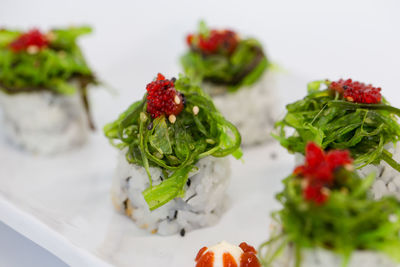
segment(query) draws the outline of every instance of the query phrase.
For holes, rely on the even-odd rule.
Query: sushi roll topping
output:
[[[305,148],[308,142],[314,142],[324,149],[348,149],[354,160],[354,164],[358,169],[369,164],[379,164],[382,160],[389,164],[392,168],[400,172],[400,164],[394,160],[392,155],[388,150],[390,145],[395,145],[400,138],[400,126],[396,118],[400,115],[400,110],[390,105],[380,93],[381,89],[348,79],[334,82],[327,80],[315,81],[308,84],[308,95],[302,99],[286,106],[287,113],[284,118],[276,123],[279,132],[273,136],[290,152],[305,153]],[[296,131],[290,135],[286,134],[286,128],[292,128]]]
[[[341,94],[345,100],[352,102],[369,104],[373,104],[380,103],[382,99],[381,93],[381,88],[374,87],[370,84],[368,85],[355,81],[353,82],[351,78],[346,80],[340,79],[339,81],[333,82],[329,85],[329,88]]]
[[[59,94],[70,95],[77,92],[78,87],[85,87],[89,84],[96,84],[97,81],[92,71],[87,64],[76,41],[79,36],[90,33],[91,27],[71,27],[64,29],[54,29],[46,33],[44,33],[36,29],[25,32],[9,30],[3,29],[0,33],[0,89],[6,93],[11,94],[47,90]],[[80,86],[75,86],[71,85],[71,81],[77,81]],[[81,96],[87,93],[82,91]]]
[[[268,67],[269,63],[264,53],[261,45],[257,40],[250,38],[246,39],[240,38],[236,32],[226,29],[221,30],[213,29],[209,29],[204,22],[200,22],[198,33],[190,34],[186,37],[186,42],[189,47],[189,51],[180,59],[186,74],[192,79],[198,82],[206,81],[214,84],[226,86],[228,91],[232,92],[237,90],[241,87],[251,85],[257,81]]]
[[[149,187],[142,193],[151,211],[178,197],[184,197],[189,173],[197,170],[196,163],[201,159],[208,156],[223,157],[231,154],[239,159],[242,153],[240,149],[241,137],[236,127],[226,120],[215,107],[211,99],[196,85],[190,81],[187,77],[181,76],[177,79],[167,79],[159,73],[156,79],[147,85],[147,92],[141,100],[134,103],[115,121],[106,125],[104,129],[105,134],[113,145],[120,149],[126,149],[126,158],[129,163],[136,164],[144,167],[148,175],[149,181]],[[162,169],[163,175],[163,181],[159,184],[153,185],[149,167],[157,167]]]
[[[17,52],[26,51],[29,53],[34,54],[34,51],[38,51],[48,46],[49,42],[49,41],[46,36],[37,29],[33,29],[25,33],[22,33],[17,39],[10,43],[10,47],[12,51]]]
[[[172,119],[175,123],[176,117],[184,108],[184,103],[182,94],[175,89],[173,81],[165,79],[163,75],[159,73],[156,80],[150,83],[146,86],[147,92],[147,112],[150,113],[152,118],[156,118],[164,114],[168,116],[173,115]]]
[[[196,263],[196,267],[259,267],[261,266],[257,257],[257,253],[255,249],[251,246],[244,242],[243,242],[238,246],[232,245],[224,241],[223,241],[218,244],[209,248],[205,247],[200,249],[195,259]]]
[[[363,178],[359,177],[356,171],[351,166],[351,159],[348,151],[336,150],[325,152],[314,143],[307,144],[305,164],[296,168],[292,174],[283,181],[284,190],[280,193],[276,197],[283,207],[280,211],[274,212],[272,217],[282,226],[279,231],[275,231],[269,241],[265,242],[259,249],[263,265],[269,266],[287,246],[293,247],[296,262],[296,266],[301,266],[301,250],[306,249],[314,249],[321,248],[343,256],[343,267],[348,263],[352,253],[357,250],[364,250],[384,253],[394,260],[400,262],[400,219],[400,203],[394,196],[387,196],[377,200],[372,199],[368,191],[375,179],[375,174],[373,173]]]
[[[234,31],[230,30],[217,30],[213,29],[206,32],[195,34],[189,34],[186,39],[189,46],[194,50],[199,50],[206,55],[213,54],[224,53],[231,54],[236,48],[239,42],[239,37]]]
[[[297,167],[292,174],[304,180],[302,184],[303,190],[303,195],[306,200],[315,202],[317,204],[323,204],[328,199],[330,190],[335,183],[334,178],[334,174],[339,168],[344,167],[350,168],[353,160],[351,159],[348,151],[344,150],[332,150],[326,153],[314,143],[311,142],[307,145],[306,150],[305,164]]]

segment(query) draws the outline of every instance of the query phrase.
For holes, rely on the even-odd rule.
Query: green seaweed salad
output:
[[[8,30],[4,29],[0,30],[0,89],[6,93],[12,94],[23,92],[43,90],[49,90],[55,93],[70,95],[75,93],[77,88],[70,83],[71,79],[79,82],[83,89],[87,84],[96,83],[93,73],[87,64],[76,41],[79,36],[90,33],[91,27],[72,27],[64,29],[54,29],[44,34],[36,29],[26,32]]]
[[[148,204],[150,210],[154,210],[175,198],[185,196],[184,188],[190,172],[195,170],[197,161],[208,156],[224,157],[230,154],[237,158],[241,157],[242,153],[240,149],[241,138],[237,129],[220,114],[209,97],[197,86],[190,82],[189,78],[181,76],[177,79],[166,80],[160,73],[158,78],[147,86],[148,91],[141,100],[134,103],[113,122],[104,127],[105,134],[114,146],[120,149],[126,149],[126,160],[130,163],[139,165],[145,168],[149,177],[150,186],[143,193],[144,198]],[[171,115],[163,113],[155,118],[148,110],[155,110],[149,108],[149,87],[155,88],[160,84],[160,91],[153,92],[156,96],[167,95],[172,90],[176,90],[176,95],[174,94],[171,101],[179,95],[183,98],[177,102],[185,104],[179,114]],[[162,169],[165,177],[162,183],[153,186],[149,167],[158,167]]]
[[[247,86],[251,85],[257,81],[269,66],[269,62],[260,43],[255,39],[251,38],[245,39],[240,39],[236,33],[230,30],[219,30],[209,29],[204,22],[200,22],[199,29],[197,34],[191,34],[187,36],[187,43],[190,48],[190,50],[182,56],[181,61],[185,73],[193,80],[197,82],[205,81],[227,86],[229,92],[234,92],[243,86]]]
[[[380,95],[380,88],[349,80],[345,81],[332,82],[327,80],[311,82],[308,86],[308,95],[303,99],[287,105],[287,112],[284,118],[276,123],[279,133],[273,135],[281,144],[291,152],[298,152],[304,154],[304,149],[307,142],[312,141],[320,145],[325,149],[349,149],[354,159],[356,167],[360,168],[368,164],[378,164],[383,160],[396,170],[400,172],[400,164],[393,159],[387,148],[397,143],[400,135],[400,128],[396,116],[400,116],[400,110],[389,105],[387,101]],[[289,136],[286,132],[287,128],[294,129],[294,133]]]
[[[275,232],[268,241],[262,244],[259,249],[260,257],[264,266],[271,266],[287,249],[292,248],[291,252],[295,260],[295,266],[300,267],[304,250],[322,248],[342,256],[342,266],[347,266],[353,252],[358,251],[371,251],[385,254],[396,262],[400,262],[400,203],[395,197],[387,196],[379,200],[374,200],[369,197],[368,190],[371,186],[375,178],[373,173],[362,180],[352,168],[350,163],[340,166],[342,152],[327,153],[327,157],[314,167],[301,167],[283,181],[284,189],[276,198],[284,208],[272,214],[274,221],[283,226],[281,230]],[[336,165],[329,170],[334,172],[329,181],[326,177],[321,177],[321,169],[336,162]],[[324,178],[322,186],[315,179],[319,174],[320,179]],[[309,160],[316,157],[311,156]]]

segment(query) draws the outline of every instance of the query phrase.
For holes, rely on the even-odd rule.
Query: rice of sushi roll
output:
[[[397,142],[400,137],[400,127],[396,117],[400,115],[400,110],[392,106],[381,96],[381,89],[364,83],[340,79],[339,81],[333,82],[327,80],[311,82],[308,87],[308,95],[303,99],[287,105],[287,115],[276,124],[279,129],[279,134],[275,135],[282,145],[291,152],[297,154],[304,154],[305,145],[312,140],[326,149],[348,149],[355,160],[354,164],[360,175],[364,176],[372,171],[376,173],[376,179],[371,191],[377,199],[388,194],[397,196],[400,200],[400,157]],[[288,128],[293,132],[290,134],[285,133]],[[326,87],[321,89],[322,84]]]
[[[367,174],[372,172],[376,173],[376,179],[372,186],[372,193],[375,198],[378,199],[385,195],[392,195],[400,200],[400,173],[385,161],[381,161],[381,164],[369,164],[363,167],[358,170],[361,176],[365,176]],[[392,142],[388,144],[383,147],[392,155],[392,159],[397,162],[400,162],[400,149],[398,143],[395,148]]]
[[[105,134],[115,146],[121,150],[111,192],[113,202],[117,210],[125,213],[140,227],[152,233],[167,235],[179,233],[183,236],[187,232],[197,228],[205,227],[216,223],[222,214],[226,205],[226,191],[230,175],[230,166],[227,156],[231,154],[237,158],[241,157],[240,143],[241,139],[238,130],[218,112],[210,99],[198,86],[194,86],[187,77],[167,79],[159,73],[157,78],[146,86],[147,92],[142,100],[135,102],[115,121],[105,126]]]
[[[361,178],[352,165],[353,161],[348,150],[332,150],[325,152],[314,143],[309,143],[306,147],[305,163],[295,168],[292,174],[284,180],[284,191],[276,195],[283,208],[272,215],[275,220],[274,230],[270,240],[261,245],[259,252],[263,266],[282,267],[345,267],[374,266],[396,267],[400,266],[400,206],[400,202],[392,196],[385,196],[378,200],[374,200],[368,193],[368,189],[374,181],[374,174]]]
[[[222,241],[216,245],[209,247],[204,247],[200,249],[195,259],[196,267],[257,267],[261,267],[260,263],[257,257],[257,251],[251,246],[244,242],[243,242],[238,246]]]
[[[264,142],[271,139],[270,133],[274,125],[276,97],[273,93],[275,85],[275,75],[261,45],[257,40],[252,38],[244,39],[240,38],[238,34],[230,30],[221,30],[209,29],[202,21],[198,33],[188,35],[187,42],[190,49],[181,59],[185,73],[202,84],[202,88],[212,97],[216,106],[223,115],[237,127],[242,136],[242,144],[246,146]]]
[[[87,86],[96,82],[91,70],[86,63],[76,40],[80,35],[89,33],[91,29],[87,27],[54,29],[45,34],[36,29],[25,32],[6,30],[0,30],[0,105],[3,112],[3,127],[5,135],[11,142],[31,152],[41,154],[51,154],[67,150],[85,143],[90,129],[94,129],[89,110],[89,102],[87,96]]]

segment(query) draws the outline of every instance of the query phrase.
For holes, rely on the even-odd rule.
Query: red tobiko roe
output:
[[[373,104],[380,103],[382,99],[381,93],[381,88],[374,87],[370,84],[368,85],[355,81],[353,83],[352,79],[345,80],[341,79],[337,81],[330,84],[330,89],[338,92],[344,96],[342,97],[348,101],[358,103]]]
[[[10,48],[15,52],[25,51],[26,50],[30,47],[35,47],[39,49],[42,49],[48,46],[49,43],[45,35],[41,33],[38,29],[33,29],[23,34],[22,34],[15,40],[10,44]]]
[[[197,46],[203,53],[208,54],[213,54],[217,53],[221,51],[225,51],[231,54],[236,48],[238,44],[238,38],[237,34],[233,31],[229,30],[211,30],[209,35],[207,38],[201,35],[197,35],[198,39],[198,43],[196,44],[194,43],[195,35],[189,34],[186,39],[188,45],[193,46]]]
[[[318,204],[323,204],[328,198],[328,196],[325,189],[332,185],[334,177],[334,171],[338,168],[351,164],[353,161],[348,150],[332,150],[326,153],[318,146],[315,143],[311,142],[307,144],[306,149],[305,164],[295,168],[294,175],[301,177],[305,179],[305,186],[303,191],[303,195],[306,200],[314,202]]]
[[[148,84],[146,87],[148,93],[147,96],[147,112],[150,113],[152,118],[156,118],[164,114],[168,116],[173,115],[178,115],[182,111],[184,107],[184,103],[182,94],[175,89],[174,84],[174,80],[170,80],[166,79],[163,75],[159,73],[156,80]]]

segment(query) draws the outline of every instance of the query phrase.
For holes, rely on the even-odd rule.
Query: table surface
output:
[[[256,36],[265,44],[268,54],[272,60],[291,73],[309,79],[314,79],[350,77],[382,87],[384,95],[396,106],[400,106],[400,94],[398,90],[398,71],[400,67],[400,37],[398,30],[400,23],[400,1],[334,1],[328,2],[315,0],[299,1],[215,1],[208,0],[199,2],[179,1],[129,1],[116,3],[108,1],[81,1],[77,0],[63,1],[41,0],[36,1],[4,0],[0,4],[0,25],[11,27],[45,27],[87,23],[94,26],[96,32],[91,36],[83,38],[81,43],[90,63],[96,71],[99,77],[118,91],[115,101],[100,102],[108,97],[106,92],[102,92],[94,106],[96,119],[99,124],[113,119],[121,109],[140,96],[146,83],[153,78],[156,72],[161,72],[167,75],[175,75],[179,70],[177,59],[184,49],[184,35],[195,28],[198,20],[204,18],[210,25],[221,26],[229,26],[249,35]],[[66,266],[60,260],[3,224],[0,224],[0,266],[45,266]],[[305,93],[305,87],[291,88],[289,99],[297,99]],[[120,109],[112,108],[117,102]]]

